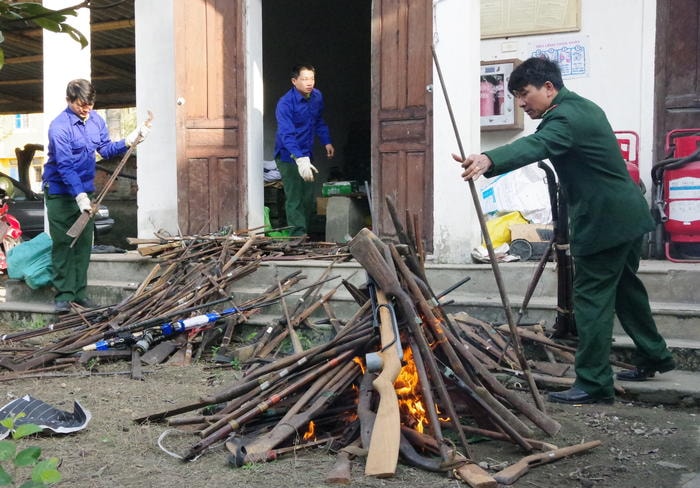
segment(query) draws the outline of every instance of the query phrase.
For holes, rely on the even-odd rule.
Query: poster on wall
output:
[[[492,130],[523,129],[523,110],[516,105],[513,95],[506,89],[513,69],[521,62],[517,59],[505,59],[494,61],[485,61],[481,62],[480,86],[480,125],[482,131]]]
[[[528,43],[528,47],[527,51],[531,57],[545,57],[553,61],[557,62],[561,70],[563,79],[569,79],[589,76],[589,65],[590,61],[589,56],[588,41],[587,37],[581,38],[565,38],[553,40],[550,38],[545,38]]]

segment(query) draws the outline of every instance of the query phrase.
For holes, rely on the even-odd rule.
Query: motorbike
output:
[[[19,221],[9,213],[9,204],[12,200],[12,196],[14,192],[14,186],[9,179],[0,177],[0,274],[5,274],[7,271],[7,254],[11,248],[17,245],[21,242],[22,231]]]

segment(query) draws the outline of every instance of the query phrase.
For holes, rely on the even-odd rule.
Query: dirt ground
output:
[[[169,455],[158,446],[158,438],[170,427],[159,423],[137,425],[132,419],[182,404],[192,403],[202,395],[213,392],[233,381],[236,373],[229,369],[207,369],[204,365],[147,367],[144,381],[131,380],[128,374],[114,374],[129,371],[129,362],[117,362],[100,368],[93,374],[74,372],[71,376],[7,381],[0,376],[5,392],[2,405],[27,393],[59,409],[71,411],[76,400],[93,415],[86,429],[71,434],[35,437],[21,440],[22,446],[39,446],[44,456],[61,457],[62,487],[181,487],[249,486],[265,488],[330,486],[323,481],[337,458],[325,448],[297,451],[271,462],[230,468],[227,463],[228,451],[221,444],[194,461],[186,463]],[[561,447],[591,440],[602,440],[602,446],[581,455],[534,467],[511,487],[679,488],[700,470],[700,426],[698,409],[675,409],[618,401],[615,405],[595,406],[548,405],[550,415],[562,424],[561,432],[554,437],[537,436]],[[456,487],[468,485],[445,474],[431,473],[400,464],[395,477],[384,479],[365,477],[363,459],[357,457],[352,464],[353,486],[377,487],[404,486]],[[502,442],[488,441],[472,444],[473,458],[495,472],[525,455],[519,448]],[[164,448],[175,453],[183,453],[200,438],[190,434],[172,432],[161,442]]]

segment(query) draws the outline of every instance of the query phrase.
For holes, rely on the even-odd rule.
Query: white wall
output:
[[[152,129],[148,137],[138,147],[138,176],[139,187],[137,195],[138,237],[152,238],[155,230],[163,229],[175,235],[178,231],[176,140],[176,125],[179,94],[175,94],[175,73],[173,9],[173,0],[135,0],[136,95],[137,123],[143,123],[149,110],[154,114]]]
[[[439,51],[448,88],[458,123],[463,125],[465,153],[477,152],[501,145],[533,132],[539,122],[525,118],[524,131],[497,131],[481,133],[481,148],[473,139],[474,126],[479,124],[478,89],[477,85],[479,60],[524,59],[530,57],[529,46],[544,39],[554,42],[566,39],[583,39],[588,47],[589,74],[585,77],[563,80],[568,88],[597,103],[605,110],[614,130],[635,130],[640,136],[640,172],[647,189],[651,189],[650,172],[652,164],[653,136],[655,19],[656,0],[582,0],[581,31],[543,36],[527,36],[476,41],[480,51],[475,58],[469,43],[474,41],[474,15],[478,16],[478,7],[458,5],[464,3],[476,4],[480,2],[460,2],[456,0],[437,0],[434,4],[436,19],[435,30],[443,46]],[[464,197],[464,188],[455,184],[457,171],[447,171],[446,155],[457,146],[449,138],[452,131],[449,120],[436,93],[435,99],[435,262],[467,263],[469,251],[480,244],[479,224]],[[446,67],[459,62],[463,67]],[[476,185],[482,186],[486,181],[482,178]]]
[[[433,73],[433,105],[434,217],[434,249],[433,260],[442,263],[468,263],[471,250],[480,240],[480,230],[468,184],[461,179],[461,166],[451,158],[450,154],[460,152],[437,72],[434,66]],[[458,0],[435,0],[434,5],[434,44],[459,134],[465,153],[479,152],[480,140],[478,88],[480,59],[479,46],[479,2]]]
[[[503,52],[504,38],[481,41],[482,60],[496,60],[516,57],[523,60],[529,57],[528,44],[545,39],[555,42],[566,39],[586,39],[588,47],[589,76],[564,80],[566,87],[600,105],[606,113],[614,130],[631,130],[640,134],[640,168],[646,187],[650,188],[650,172],[652,164],[654,87],[654,70],[656,6],[656,0],[583,0],[582,6],[581,31],[540,36],[515,37],[507,39],[509,45],[515,43],[515,51]],[[532,121],[525,115],[525,131],[520,133],[506,132],[485,132],[482,141],[484,149],[497,146],[533,132],[539,121]]]

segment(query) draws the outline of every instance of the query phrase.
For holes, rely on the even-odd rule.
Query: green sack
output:
[[[269,207],[265,206],[264,209],[264,225],[265,235],[272,237],[289,237],[290,233],[290,229],[286,229],[279,231],[271,231],[272,227],[270,217],[270,211]]]
[[[30,240],[22,243],[12,248],[7,254],[8,276],[13,279],[22,279],[31,289],[37,289],[51,284],[53,275],[51,251],[52,245],[52,241],[50,237],[45,231]]]

